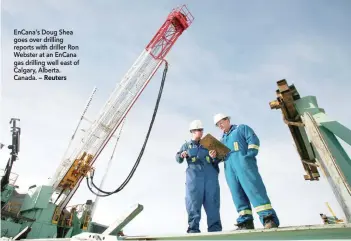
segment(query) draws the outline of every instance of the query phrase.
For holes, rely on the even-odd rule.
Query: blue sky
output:
[[[184,197],[185,166],[175,163],[174,155],[185,139],[189,139],[188,126],[193,119],[202,119],[207,131],[219,137],[220,133],[213,125],[212,116],[218,112],[227,112],[235,123],[246,123],[254,128],[261,140],[261,149],[258,159],[258,164],[273,204],[277,211],[283,226],[314,224],[320,224],[319,212],[327,212],[324,202],[329,202],[338,215],[342,215],[329,186],[324,179],[317,183],[303,181],[303,170],[287,127],[283,123],[280,111],[270,110],[268,102],[275,99],[276,81],[284,78],[295,84],[302,96],[316,95],[320,106],[333,118],[351,128],[351,113],[344,108],[351,100],[349,93],[351,76],[350,15],[351,4],[348,0],[332,1],[233,1],[155,1],[151,4],[144,1],[82,1],[36,1],[4,0],[2,4],[1,21],[2,48],[1,109],[0,142],[8,143],[10,139],[8,120],[12,117],[21,118],[22,133],[22,147],[19,161],[15,163],[14,171],[20,175],[18,182],[23,190],[35,183],[44,183],[55,172],[86,102],[94,86],[98,89],[87,115],[94,120],[115,86],[127,71],[165,20],[171,9],[185,2],[195,18],[193,25],[180,37],[167,57],[170,64],[163,95],[152,134],[140,165],[129,185],[120,194],[100,200],[94,220],[106,224],[113,222],[127,208],[137,202],[145,205],[145,210],[124,230],[129,235],[171,233],[185,233],[187,225]],[[79,46],[80,67],[63,69],[68,77],[68,81],[13,81],[13,28],[26,28],[69,29],[74,31],[74,36],[64,39]],[[104,189],[112,190],[125,179],[138,155],[152,115],[162,72],[162,66],[128,116]],[[221,212],[224,229],[229,230],[233,228],[237,214],[234,208],[221,165]],[[102,176],[111,153],[112,142],[97,163],[97,178]],[[93,197],[83,183],[72,203],[82,203]],[[0,150],[0,162],[3,167],[7,160],[8,152]],[[202,232],[207,230],[204,217],[201,223]],[[256,227],[260,226],[256,217]]]

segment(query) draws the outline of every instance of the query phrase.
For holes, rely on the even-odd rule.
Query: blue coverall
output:
[[[218,177],[219,171],[218,162],[217,158],[213,159],[209,156],[209,151],[200,145],[197,141],[192,140],[182,145],[182,146],[176,156],[177,163],[182,163],[183,159],[180,155],[183,151],[187,151],[188,155],[186,159],[188,164],[186,171],[186,207],[188,214],[188,233],[200,233],[199,224],[201,217],[201,209],[203,204],[207,217],[208,232],[222,231],[222,226],[220,216],[220,189]]]
[[[243,223],[249,220],[253,220],[252,211],[250,203],[251,202],[260,218],[261,223],[264,225],[264,217],[271,216],[276,225],[279,226],[279,220],[274,209],[272,208],[270,200],[267,194],[266,189],[258,169],[256,157],[257,156],[260,143],[259,139],[251,128],[246,125],[232,125],[229,131],[222,136],[221,142],[228,147],[232,151],[226,156],[224,164],[226,180],[231,192],[233,201],[239,215],[237,222],[239,224]]]

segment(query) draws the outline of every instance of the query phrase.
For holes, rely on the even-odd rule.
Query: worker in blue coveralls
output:
[[[216,158],[211,158],[207,149],[201,146],[199,142],[203,135],[203,126],[200,120],[195,120],[191,122],[189,129],[192,135],[192,139],[188,142],[184,143],[176,155],[176,159],[178,163],[182,163],[184,159],[186,159],[188,166],[186,170],[186,208],[188,215],[188,228],[187,233],[199,233],[200,231],[199,225],[201,217],[201,210],[203,204],[207,217],[208,232],[222,231],[222,227],[220,215],[220,189],[218,177],[219,172],[218,161]]]
[[[253,129],[248,126],[243,124],[239,125],[232,125],[230,122],[230,116],[221,113],[214,116],[214,124],[223,131],[221,142],[231,150],[224,159],[224,163],[225,175],[227,183],[231,192],[233,201],[239,215],[237,222],[238,229],[254,229],[254,225],[251,204],[259,216],[264,228],[275,228],[279,226],[279,220],[274,209],[273,209],[264,184],[258,169],[256,157],[258,153],[260,142]],[[217,156],[215,152],[210,155],[214,158]]]

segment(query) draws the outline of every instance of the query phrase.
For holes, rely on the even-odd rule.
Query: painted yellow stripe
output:
[[[234,142],[234,151],[239,151],[239,147],[238,142]]]
[[[247,148],[252,149],[252,148],[255,149],[259,150],[259,146],[254,144],[251,144],[247,146],[249,147]]]
[[[252,215],[252,210],[246,209],[248,210],[243,210],[239,212],[239,215]]]
[[[255,211],[258,212],[259,212],[267,210],[272,209],[272,208],[271,204],[264,204],[266,205],[262,205],[255,207]]]

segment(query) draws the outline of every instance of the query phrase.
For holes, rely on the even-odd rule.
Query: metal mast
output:
[[[61,162],[68,164],[59,166],[51,184],[54,190],[60,196],[56,201],[58,208],[57,213],[62,211],[78,188],[80,183],[100,154],[133,105],[151,79],[178,38],[191,24],[194,18],[188,10],[185,5],[171,11],[166,20],[132,66],[117,85],[102,109],[98,117],[86,131],[82,143],[78,144],[74,150]]]

